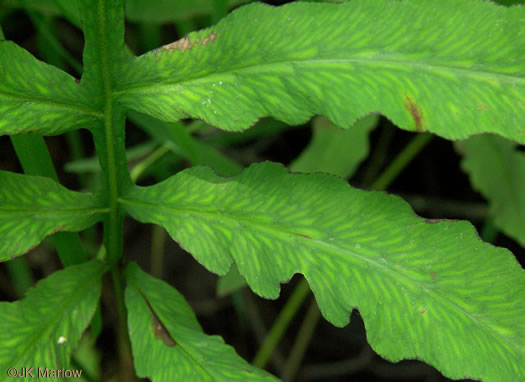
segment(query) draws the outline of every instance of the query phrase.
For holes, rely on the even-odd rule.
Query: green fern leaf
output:
[[[221,337],[206,335],[202,330],[191,308],[182,295],[163,281],[154,278],[145,273],[134,263],[129,263],[126,274],[127,284],[125,299],[128,312],[128,320],[136,370],[140,377],[151,378],[153,382],[172,381],[273,381],[277,379],[265,372],[251,366],[236,354],[232,348],[224,343]]]
[[[525,7],[508,8],[474,0],[372,0],[354,0],[343,4],[316,4],[294,3],[279,7],[254,4],[240,8],[213,27],[197,32],[126,63],[116,85],[115,94],[123,105],[170,122],[188,117],[201,119],[210,124],[226,130],[235,131],[246,129],[263,116],[271,116],[291,124],[303,123],[315,114],[324,115],[338,126],[349,127],[359,118],[371,112],[381,112],[404,130],[428,131],[449,139],[458,139],[482,132],[493,132],[519,142],[525,142],[525,31],[524,27]]]
[[[378,115],[369,115],[358,121],[351,129],[345,130],[338,127],[334,126],[324,118],[320,117],[315,119],[312,124],[313,131],[313,135],[311,140],[300,156],[295,159],[289,166],[292,172],[323,172],[338,176],[342,178],[348,178],[353,174],[361,162],[367,157],[369,150],[369,134],[372,129],[376,127],[379,120]]]
[[[0,171],[0,262],[25,253],[40,242],[44,237],[59,231],[80,231],[99,221],[107,210],[91,195],[70,191],[49,178],[24,175]]]
[[[34,381],[50,380],[37,377],[37,368],[47,368],[52,369],[69,368],[71,352],[75,349],[82,334],[89,324],[97,307],[101,286],[101,278],[106,269],[104,265],[96,259],[88,263],[72,266],[57,272],[39,282],[35,288],[30,289],[26,297],[19,301],[11,303],[5,302],[0,302],[0,361],[0,368],[2,372],[1,381],[13,380],[6,375],[8,368],[33,368]]]
[[[184,171],[157,185],[145,188],[135,187],[120,200],[124,208],[138,221],[162,225],[176,241],[210,271],[224,275],[234,261],[252,289],[262,297],[277,298],[280,283],[288,280],[296,273],[302,273],[306,278],[326,319],[338,326],[347,325],[351,309],[357,307],[366,325],[368,340],[377,353],[392,361],[416,358],[429,363],[451,378],[479,377],[486,381],[515,381],[525,379],[525,274],[510,251],[482,243],[469,222],[431,221],[416,216],[407,204],[397,197],[354,189],[338,178],[323,174],[291,175],[280,165],[266,163],[252,166],[234,178],[219,178],[208,168],[195,168]]]
[[[25,133],[35,133],[45,135],[54,135],[69,131],[88,124],[101,117],[91,106],[87,92],[83,91],[70,75],[52,66],[39,61],[24,49],[9,41],[0,41],[0,135],[11,135]]]

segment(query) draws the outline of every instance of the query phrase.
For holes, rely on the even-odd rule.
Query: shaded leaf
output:
[[[353,174],[357,167],[368,155],[369,147],[368,136],[372,129],[377,125],[379,118],[377,115],[370,115],[360,120],[354,124],[351,129],[344,130],[333,125],[324,118],[317,118],[313,123],[313,135],[309,144],[299,157],[291,163],[290,168],[292,172],[324,172],[344,178],[348,178]]]
[[[464,156],[462,167],[469,175],[474,188],[490,201],[490,213],[494,219],[494,224],[507,235],[517,240],[525,248],[525,153],[518,151],[514,143],[498,136],[490,135],[479,135],[458,143],[457,146]]]
[[[458,139],[482,132],[493,132],[520,142],[525,142],[525,78],[525,36],[524,29],[525,7],[504,8],[491,3],[472,0],[430,0],[424,1],[354,0],[343,4],[292,3],[280,7],[252,4],[239,8],[213,27],[190,34],[183,39],[136,58],[123,66],[115,94],[124,105],[163,120],[172,121],[188,117],[197,118],[225,130],[240,131],[254,124],[260,117],[271,116],[291,124],[301,124],[315,114],[322,114],[339,126],[348,127],[365,114],[380,111],[402,129],[428,131],[449,139]]]
[[[485,381],[515,381],[525,378],[525,274],[510,251],[481,242],[470,222],[434,221],[419,218],[403,200],[383,193],[362,191],[352,188],[339,178],[322,174],[291,175],[280,165],[264,163],[252,166],[235,178],[219,178],[208,168],[195,168],[184,171],[154,186],[144,188],[136,187],[121,199],[124,208],[138,221],[162,225],[176,241],[212,272],[224,275],[234,261],[252,289],[262,297],[277,298],[281,282],[287,281],[296,273],[304,274],[326,319],[338,326],[347,325],[351,308],[357,307],[365,323],[368,340],[376,352],[392,361],[416,358],[429,363],[451,378],[479,377]]]
[[[34,379],[38,381],[45,379],[37,377],[37,367],[53,369],[68,368],[70,355],[75,348],[83,332],[89,324],[97,307],[101,286],[101,278],[107,267],[97,260],[93,261],[79,265],[75,265],[54,273],[47,278],[39,282],[35,288],[30,289],[25,298],[14,303],[0,302],[0,344],[0,369],[3,370],[2,381],[9,367],[28,368],[33,367]]]
[[[216,289],[217,296],[222,297],[227,296],[236,291],[248,285],[244,277],[240,274],[238,269],[235,263],[231,265],[229,272],[223,276],[218,278],[217,285],[217,291]]]
[[[277,380],[265,372],[253,367],[236,354],[232,348],[224,343],[220,336],[207,336],[202,330],[191,308],[180,293],[164,282],[146,274],[134,263],[129,263],[126,274],[127,284],[125,297],[128,314],[128,323],[136,370],[139,377],[150,378],[155,382],[168,381],[269,381]]]
[[[25,253],[40,242],[44,237],[59,231],[80,231],[99,221],[107,210],[91,195],[70,191],[49,178],[23,175],[8,172],[0,171],[0,262]]]
[[[69,131],[90,123],[102,116],[91,106],[88,94],[79,87],[72,76],[52,66],[39,61],[28,52],[11,41],[0,41],[0,135],[27,133],[35,133],[43,135],[54,135]]]

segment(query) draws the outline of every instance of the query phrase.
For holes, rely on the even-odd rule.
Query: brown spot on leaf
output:
[[[426,224],[436,224],[441,222],[441,219],[425,219],[423,222]]]
[[[298,233],[295,234],[302,237],[303,237],[307,239],[313,240],[311,239],[313,238],[309,236],[304,234]]]
[[[414,120],[417,133],[418,132],[422,132],[424,131],[423,124],[423,116],[421,111],[419,107],[414,101],[411,97],[407,96],[405,98],[405,106],[406,108],[409,112]]]
[[[170,347],[176,346],[176,342],[171,336],[166,328],[153,311],[152,314],[152,325],[155,337],[161,340],[165,344]]]
[[[424,309],[422,309],[419,313],[422,315],[426,313],[426,310]]]
[[[191,49],[192,45],[187,35],[185,37],[174,42],[163,46],[159,49],[166,50],[184,50]]]
[[[164,51],[181,50],[191,50],[195,46],[199,44],[203,46],[215,40],[218,35],[214,33],[207,34],[202,40],[197,40],[192,43],[187,35],[183,38],[169,44],[167,44],[155,50],[155,52],[160,50]]]
[[[204,38],[201,44],[203,46],[215,40],[217,36],[215,33],[210,33]]]
[[[436,272],[431,272],[430,275],[432,279],[435,279],[436,275]]]
[[[165,345],[169,347],[173,347],[177,345],[177,344],[153,309],[148,300],[146,296],[141,292],[139,292],[142,296],[152,315],[152,329],[154,334],[156,338],[162,341]]]
[[[476,101],[477,104],[479,109],[482,110],[488,110],[488,107],[484,104],[482,102]]]

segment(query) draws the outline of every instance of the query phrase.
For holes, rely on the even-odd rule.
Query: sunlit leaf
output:
[[[208,168],[195,168],[184,171],[154,186],[144,188],[136,187],[120,199],[124,207],[138,221],[162,225],[175,240],[209,270],[221,274],[225,274],[234,261],[252,289],[262,297],[277,298],[281,282],[287,281],[296,273],[304,274],[326,319],[339,327],[348,323],[350,311],[356,306],[364,320],[369,342],[376,352],[392,361],[416,358],[429,363],[451,378],[480,378],[486,381],[515,381],[525,378],[525,273],[510,251],[483,243],[469,222],[426,220],[415,215],[409,206],[399,198],[379,192],[369,192],[352,188],[341,179],[323,174],[290,175],[281,165],[264,163],[252,166],[234,178],[219,178]]]
[[[291,3],[280,7],[252,4],[237,9],[216,25],[139,57],[123,65],[115,94],[123,105],[167,121],[189,117],[201,119],[214,126],[231,131],[247,129],[263,116],[271,116],[291,124],[301,124],[315,114],[324,115],[338,126],[349,127],[359,118],[371,112],[381,112],[401,128],[414,131],[427,131],[449,139],[458,139],[482,132],[493,132],[519,142],[525,142],[525,58],[524,7],[501,7],[488,1],[466,0],[408,0],[400,1],[378,0],[355,0],[342,4]]]

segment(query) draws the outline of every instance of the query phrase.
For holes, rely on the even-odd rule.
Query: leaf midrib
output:
[[[487,81],[496,79],[506,83],[519,84],[525,87],[525,78],[502,73],[454,66],[440,65],[418,61],[409,60],[405,60],[359,58],[346,58],[324,59],[315,58],[317,59],[302,59],[286,60],[265,64],[254,64],[235,67],[231,67],[227,70],[210,73],[205,76],[195,77],[187,76],[185,80],[176,81],[159,78],[159,82],[136,84],[124,87],[120,90],[114,92],[115,97],[135,92],[154,92],[164,88],[168,88],[201,81],[206,82],[211,81],[214,76],[218,77],[225,74],[232,75],[245,71],[257,71],[264,72],[263,68],[270,68],[282,65],[287,65],[292,66],[296,64],[322,64],[325,68],[327,63],[361,63],[362,65],[390,67],[396,70],[403,69],[405,73],[407,67],[418,69],[415,73],[432,72],[439,75],[439,72],[446,73],[443,77],[446,78],[450,74],[459,74],[458,79],[462,76],[475,76],[486,78]],[[274,70],[268,69],[267,72],[271,73]]]
[[[12,93],[2,89],[0,89],[0,95],[18,102],[23,103],[35,103],[45,105],[54,106],[54,107],[73,111],[77,113],[80,113],[89,115],[99,119],[103,118],[103,114],[94,110],[87,108],[80,104],[70,102],[60,101],[53,99],[46,98],[33,95],[21,95]],[[4,100],[3,100],[5,102],[9,102]]]
[[[301,240],[307,240],[338,255],[342,252],[366,262],[379,269],[382,269],[384,274],[390,274],[398,277],[389,276],[396,280],[401,281],[412,289],[416,285],[434,299],[443,302],[468,318],[479,326],[488,330],[498,339],[520,353],[519,346],[511,342],[509,343],[508,338],[500,335],[498,331],[491,326],[492,320],[485,321],[481,321],[453,302],[429,289],[426,285],[400,272],[399,269],[395,270],[356,252],[341,248],[321,240],[309,238],[303,234],[286,230],[287,227],[271,225],[251,219],[242,218],[222,213],[213,212],[180,208],[169,205],[162,205],[139,200],[119,198],[119,202],[130,205],[135,205],[152,209],[164,208],[174,211],[178,215],[182,215],[187,214],[206,217],[219,221],[229,220],[242,223],[246,225],[259,227],[263,231],[271,232],[273,235],[282,236],[287,234],[294,235]]]
[[[56,216],[75,215],[89,215],[104,214],[109,212],[109,208],[95,208],[91,207],[81,208],[64,208],[60,209],[52,208],[33,208],[35,209],[23,208],[1,206],[0,209],[0,218],[10,218],[14,216],[22,217],[27,216],[33,217],[36,215]],[[2,216],[4,213],[6,216]]]

